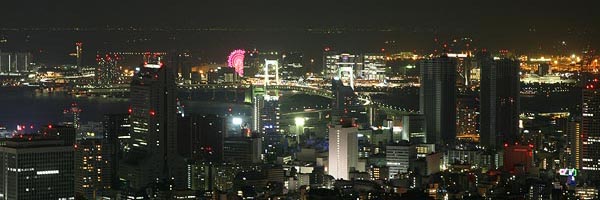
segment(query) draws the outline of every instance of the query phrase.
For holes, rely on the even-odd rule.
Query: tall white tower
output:
[[[357,167],[358,153],[358,140],[357,138],[358,128],[354,126],[335,125],[335,126],[329,128],[329,149],[328,156],[329,154],[328,163],[329,163],[328,170],[328,174],[332,176],[336,179],[340,179],[349,180],[349,173]]]

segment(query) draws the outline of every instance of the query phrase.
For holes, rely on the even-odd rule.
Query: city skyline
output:
[[[537,200],[558,199],[600,199],[600,57],[598,40],[600,13],[595,2],[499,1],[341,1],[125,1],[78,1],[38,2],[25,0],[4,2],[0,28],[0,174],[0,199],[117,200],[207,199],[218,200],[241,199],[519,199]]]

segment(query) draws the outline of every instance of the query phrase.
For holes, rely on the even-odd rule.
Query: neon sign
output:
[[[575,169],[559,169],[558,173],[562,176],[573,176],[573,177],[577,176],[577,170]]]

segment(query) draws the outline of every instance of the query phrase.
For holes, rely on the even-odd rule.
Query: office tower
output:
[[[537,71],[539,76],[543,76],[547,75],[550,71],[550,64],[548,63],[542,63],[538,65],[538,71]]]
[[[454,61],[447,57],[441,57],[430,59],[420,61],[421,76],[420,99],[420,110],[425,115],[426,131],[426,143],[439,144],[447,144],[455,139],[456,133],[456,65]]]
[[[56,137],[60,139],[64,142],[65,145],[69,145],[73,146],[74,145],[76,141],[77,133],[76,134],[77,129],[74,126],[70,125],[55,125],[51,124],[41,128],[41,133],[44,135]]]
[[[334,51],[324,51],[323,62],[324,66],[323,73],[326,79],[331,79],[336,77],[347,85],[354,89],[354,80],[357,74],[356,72],[363,70],[363,57],[359,55],[355,54],[345,53],[338,53]]]
[[[362,65],[362,69],[359,69],[358,73],[358,77],[365,80],[371,80],[384,81],[386,77],[386,56],[382,53],[372,53],[370,54],[363,54],[362,57],[363,64]]]
[[[0,147],[0,177],[0,195],[4,199],[74,199],[74,174],[73,169],[74,165],[73,146],[69,145],[64,145],[62,140],[42,139],[41,137],[29,136],[26,138],[12,139],[6,142],[5,146]]]
[[[281,75],[283,79],[289,79],[291,78],[303,76],[307,71],[304,62],[304,55],[300,52],[288,52],[284,54],[283,53],[282,58]]]
[[[224,146],[224,157],[226,161],[234,163],[246,164],[253,163],[261,163],[262,161],[261,157],[262,151],[262,141],[260,137],[229,137],[225,139]]]
[[[89,199],[94,199],[101,196],[111,189],[111,171],[106,169],[111,164],[107,159],[110,157],[103,157],[103,148],[102,139],[86,139],[78,141],[75,147],[75,171],[74,169],[75,177],[75,192],[77,195],[81,195]]]
[[[178,53],[171,53],[169,57],[170,59],[168,64],[174,69],[176,70],[177,76],[178,77],[179,77],[183,80],[191,80],[192,59],[191,53],[187,52],[180,52]]]
[[[461,91],[463,91],[469,87],[471,83],[471,71],[474,67],[476,64],[476,60],[469,54],[471,53],[459,53],[461,54],[453,53],[448,53],[447,56],[453,60],[456,64],[456,76],[457,74],[456,82],[457,88]]]
[[[130,89],[130,118],[131,128],[130,137],[125,145],[124,159],[119,167],[120,178],[128,181],[131,188],[140,189],[150,184],[158,182],[166,183],[174,180],[176,188],[183,188],[186,180],[182,180],[185,175],[183,159],[177,154],[177,116],[176,101],[177,93],[173,69],[163,65],[160,56],[156,54],[147,54],[145,58],[145,63],[133,77]]]
[[[519,107],[520,82],[519,73],[520,66],[518,61],[506,58],[500,59],[493,59],[489,57],[483,57],[481,63],[480,112],[480,140],[483,147],[499,150],[505,142],[509,143],[513,143],[518,140],[518,124],[520,108]]]
[[[351,118],[355,119],[361,118],[361,114],[360,114],[362,106],[359,101],[357,96],[352,88],[346,85],[344,85],[342,81],[336,78],[332,79],[332,84],[331,89],[334,97],[333,99],[332,106],[331,119],[334,124],[338,122],[341,118]]]
[[[219,162],[223,160],[223,154],[224,138],[226,134],[226,123],[224,118],[214,115],[203,115],[191,114],[179,119],[177,128],[178,132],[178,150],[179,154],[188,159],[198,161],[208,161]]]
[[[98,54],[96,58],[97,64],[96,73],[95,71],[96,84],[105,86],[106,85],[118,84],[120,79],[120,71],[118,67],[118,63],[121,58],[119,55],[107,54],[103,56]]]
[[[581,169],[585,172],[587,176],[596,180],[600,179],[600,88],[600,84],[597,78],[587,83],[586,83],[583,89],[582,108],[581,135]]]
[[[409,141],[414,144],[418,144],[425,143],[426,141],[426,134],[425,119],[424,115],[418,114],[413,114],[409,115],[406,115],[402,116],[402,138],[408,138]]]
[[[119,166],[118,162],[123,159],[123,154],[125,145],[130,138],[130,133],[131,125],[129,121],[129,113],[125,113],[121,114],[110,114],[104,115],[104,120],[102,124],[104,127],[104,132],[102,136],[102,156],[108,164],[104,170],[105,174],[110,175],[109,179],[104,181],[110,181],[112,188],[118,189],[119,183],[119,179],[117,173],[119,170]]]
[[[83,43],[79,42],[77,42],[76,44],[75,42],[76,48],[76,64],[78,68],[83,68],[82,63]]]
[[[349,180],[349,173],[357,168],[358,156],[358,139],[357,137],[358,129],[351,120],[342,121],[342,123],[329,127],[329,140],[328,163],[329,163],[328,170],[328,174],[332,176],[336,179],[340,179]]]
[[[458,95],[457,102],[457,139],[467,141],[471,141],[478,142],[478,138],[479,136],[478,132],[479,122],[479,103],[477,100],[477,95],[470,92]]]
[[[567,125],[567,141],[565,153],[567,154],[568,158],[566,158],[566,167],[569,168],[581,169],[581,161],[582,163],[581,156],[582,143],[581,130],[581,119],[576,118],[576,119],[569,121]]]
[[[215,164],[211,162],[195,162],[188,164],[187,168],[188,178],[187,188],[194,191],[214,191],[215,182],[216,176],[218,176]]]
[[[280,112],[279,97],[277,96],[263,95],[264,99],[262,102],[262,107],[260,110],[259,119],[260,117],[260,126],[259,126],[264,134],[280,133],[279,121],[280,117]]]
[[[386,165],[389,169],[389,178],[393,178],[394,176],[408,172],[410,159],[411,160],[416,158],[416,146],[409,143],[405,141],[401,141],[403,142],[391,144],[386,146]]]

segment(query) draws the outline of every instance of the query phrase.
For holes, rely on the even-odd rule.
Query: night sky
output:
[[[462,29],[470,32],[503,31],[511,32],[511,29],[534,27],[540,30],[573,28],[583,30],[598,31],[600,16],[597,1],[572,0],[568,1],[542,1],[538,0],[528,1],[508,0],[502,1],[476,0],[435,1],[431,0],[410,1],[398,0],[389,0],[305,1],[295,1],[283,0],[277,1],[263,0],[243,1],[239,0],[219,1],[189,0],[167,1],[145,1],[129,0],[125,1],[103,0],[98,1],[78,0],[41,1],[24,0],[2,2],[2,26],[92,26],[115,25],[127,26],[131,25],[142,26],[174,26],[191,27],[216,25],[221,26],[241,26],[264,27],[337,25],[356,26],[411,26]]]
[[[476,41],[474,45],[482,48],[515,50],[521,53],[577,53],[588,47],[596,50],[600,45],[600,3],[596,1],[573,0],[560,2],[535,0],[531,1],[509,0],[502,1],[476,0],[437,1],[429,0],[406,1],[402,0],[288,1],[254,0],[250,1],[232,0],[227,1],[183,0],[170,1],[106,0],[95,1],[87,0],[72,0],[44,1],[23,0],[2,2],[0,14],[0,28],[38,28],[61,27],[97,28],[133,27],[146,29],[159,28],[169,30],[214,27],[237,28],[259,30],[247,33],[188,35],[170,33],[184,39],[181,44],[167,41],[172,47],[155,43],[148,45],[129,45],[125,40],[113,35],[84,33],[75,36],[28,32],[5,32],[11,40],[4,49],[26,51],[44,49],[65,57],[74,41],[83,41],[87,46],[86,50],[123,49],[122,44],[149,50],[179,48],[202,49],[212,60],[221,60],[233,48],[255,48],[285,50],[301,50],[318,57],[323,46],[334,46],[342,50],[375,51],[381,48],[384,41],[397,40],[400,44],[399,50],[421,50],[425,53],[434,48],[433,37],[448,41],[453,38],[470,37]],[[361,29],[377,30],[392,29],[394,33],[360,33],[351,35],[309,36],[288,32],[268,32],[274,29],[297,30],[303,31],[309,28],[329,28],[333,27],[354,31]],[[155,38],[168,38],[155,33],[150,33]],[[35,43],[18,43],[29,39]],[[59,46],[65,49],[48,50]],[[564,47],[560,46],[564,40],[568,44]],[[54,59],[58,56],[45,56]],[[184,38],[198,38],[193,40]]]

